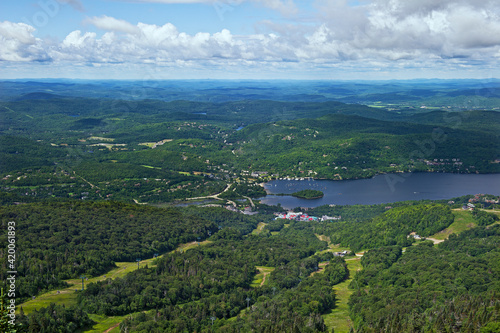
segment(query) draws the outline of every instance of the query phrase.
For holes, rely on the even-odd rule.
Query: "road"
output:
[[[224,200],[235,207],[237,206],[235,202],[221,198],[218,196],[227,191],[228,191],[232,184],[228,184],[226,188],[220,193],[213,195],[212,195],[201,197],[186,198],[186,200],[198,200],[209,199]],[[252,205],[253,207],[253,203],[252,201]]]

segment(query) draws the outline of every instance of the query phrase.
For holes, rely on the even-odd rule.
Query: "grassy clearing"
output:
[[[350,278],[343,282],[334,286],[336,297],[336,307],[329,313],[322,315],[329,332],[333,328],[336,333],[349,332],[351,324],[348,312],[348,300],[353,291],[347,288],[356,272],[362,269],[360,261],[360,258],[352,258],[346,260],[350,274]]]
[[[74,292],[77,287],[73,286],[66,289],[60,290],[60,293],[58,295],[57,291],[53,291],[37,296],[34,300],[30,300],[17,306],[16,313],[18,314],[22,306],[25,315],[41,308],[49,306],[51,303],[55,303],[59,305],[70,306],[76,304],[76,300],[77,294]]]
[[[439,240],[444,240],[448,238],[450,234],[454,233],[458,234],[466,230],[473,228],[477,226],[474,219],[469,211],[463,210],[453,210],[452,212],[454,216],[454,222],[447,228],[430,237]]]
[[[146,142],[142,143],[139,143],[139,145],[146,146],[150,148],[151,148],[157,143],[153,142]]]
[[[318,239],[322,241],[324,241],[328,243],[330,245],[331,242],[329,237],[324,235],[315,234]]]
[[[268,224],[261,222],[257,225],[257,228],[252,231],[252,234],[257,235],[261,233],[266,225]]]
[[[161,170],[161,168],[160,167],[156,167],[147,165],[140,165],[143,167],[151,169],[156,169]]]
[[[60,305],[70,306],[76,304],[77,293],[74,290],[81,290],[82,286],[82,279],[71,279],[65,280],[70,286],[69,288],[58,290],[54,290],[38,296],[34,299],[21,304],[16,308],[19,313],[21,305],[25,314],[28,314],[33,311],[47,306],[53,303]],[[146,266],[151,267],[155,267],[155,258],[141,260],[138,267],[137,262],[116,262],[117,267],[112,269],[105,274],[96,277],[90,278],[84,280],[84,288],[89,284],[108,279],[122,278],[127,274],[139,268],[142,268]],[[195,242],[181,245],[174,251],[187,250],[194,247],[208,244],[212,241],[205,241],[199,243]]]
[[[170,252],[171,253],[175,252],[186,251],[193,248],[199,246],[207,245],[213,242],[211,241],[206,240],[202,242],[193,242],[180,245],[177,249]]]
[[[318,264],[318,270],[313,272],[310,272],[312,273],[308,276],[312,276],[319,273],[323,273],[325,269],[326,265],[330,264],[328,263],[330,262],[323,262]]]
[[[256,268],[259,272],[260,273],[256,274],[250,286],[253,288],[261,287],[267,283],[267,275],[271,273],[276,268],[272,267],[258,266]]]
[[[329,239],[327,240],[329,244],[328,247],[329,248],[319,252],[317,253],[335,252],[341,252],[345,250],[350,251],[350,248],[346,247],[341,247],[340,245],[336,244],[330,244],[330,240]],[[316,235],[321,241],[322,239],[318,237],[325,237],[327,236]]]
[[[82,279],[70,279],[65,281],[71,286],[66,289],[56,290],[40,295],[33,299],[21,304],[18,310],[19,312],[21,305],[24,311],[26,315],[35,310],[46,307],[52,303],[60,305],[70,306],[76,304],[77,293],[74,290],[81,290],[82,284]],[[118,277],[123,277],[130,272],[137,269],[137,262],[116,262],[117,267],[100,276],[84,280],[84,287],[91,283],[104,280],[108,278],[114,279]],[[153,259],[149,259],[139,262],[139,266],[143,267],[147,264],[153,267]]]
[[[101,333],[105,332],[110,333],[116,333],[120,331],[118,326],[111,328],[118,325],[130,315],[122,316],[117,316],[109,317],[101,315],[89,314],[89,317],[97,323],[91,328],[80,332],[85,333]]]

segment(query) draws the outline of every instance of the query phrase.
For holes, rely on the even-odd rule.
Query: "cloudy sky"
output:
[[[13,0],[0,2],[0,78],[169,79],[400,79],[426,78],[500,78],[500,0],[191,0]]]

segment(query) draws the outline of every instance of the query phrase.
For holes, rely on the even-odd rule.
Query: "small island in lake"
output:
[[[292,196],[303,199],[318,199],[323,197],[324,195],[323,191],[313,190],[306,189],[308,190],[297,191],[299,192],[292,193]]]

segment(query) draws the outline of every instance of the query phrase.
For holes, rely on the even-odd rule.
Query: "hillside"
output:
[[[222,103],[139,101],[132,104],[100,99],[67,99],[27,100],[0,104],[0,132],[0,156],[5,163],[0,164],[0,184],[9,194],[22,195],[28,193],[39,198],[72,198],[76,196],[97,200],[108,198],[119,200],[160,203],[220,193],[228,183],[240,179],[247,181],[255,174],[271,177],[308,177],[330,179],[350,179],[370,177],[380,173],[418,171],[468,173],[500,172],[500,164],[493,162],[499,159],[498,112],[476,111],[457,113],[433,112],[410,116],[358,105],[348,105],[335,102],[310,103],[300,102],[244,101]],[[132,107],[132,111],[119,113],[121,107]],[[22,172],[13,178],[13,172]]]
[[[434,201],[407,201],[388,204],[343,206],[330,203],[315,208],[297,207],[307,221],[279,219],[287,214],[282,206],[266,206],[258,199],[266,194],[262,183],[283,177],[350,180],[386,173],[439,172],[479,174],[500,172],[500,123],[498,81],[397,81],[363,82],[145,81],[11,81],[0,82],[0,215],[3,231],[0,235],[0,287],[9,290],[8,270],[17,271],[15,289],[17,332],[314,332],[371,332],[452,331],[495,332],[500,326],[498,193],[471,195]],[[324,195],[316,188],[293,193],[301,197],[314,199]],[[6,309],[2,309],[0,331],[6,330]]]
[[[287,332],[294,326],[306,331],[314,322],[312,332],[326,332],[337,326],[326,326],[323,316],[336,308],[336,285],[350,277],[350,315],[355,329],[363,330],[372,327],[396,325],[396,316],[404,327],[409,324],[408,311],[398,312],[385,297],[397,293],[394,298],[403,309],[410,304],[416,289],[419,293],[418,307],[411,306],[420,326],[441,324],[428,318],[425,309],[439,312],[449,306],[463,307],[466,301],[479,309],[488,300],[498,303],[498,296],[491,292],[498,283],[498,227],[493,219],[486,219],[482,216],[473,217],[490,225],[477,227],[458,236],[453,235],[437,247],[408,236],[414,230],[423,235],[432,234],[450,225],[454,218],[448,206],[442,204],[410,202],[396,203],[394,209],[384,212],[384,206],[328,207],[323,209],[341,209],[351,222],[291,222],[272,233],[264,229],[259,235],[251,233],[259,221],[272,222],[274,215],[247,216],[218,208],[196,208],[162,209],[115,203],[85,203],[69,202],[56,204],[32,204],[2,207],[2,220],[16,220],[19,244],[18,278],[21,282],[18,299],[22,301],[45,290],[65,290],[62,294],[52,292],[50,299],[61,302],[17,318],[26,328],[41,327],[56,330],[71,321],[86,331],[110,318],[121,321],[120,327],[139,332],[186,329],[190,331],[234,331],[267,329]],[[344,258],[334,256],[332,246],[339,241],[352,248],[368,250],[361,260],[364,269],[356,274],[349,272]],[[91,278],[83,291],[67,289],[63,280],[34,279],[39,264],[51,275],[60,279],[72,277],[71,284],[78,283],[81,275]],[[461,312],[462,320],[473,320],[478,327],[495,325],[498,320],[498,312],[489,309],[488,315],[473,319],[468,312]],[[114,260],[128,260],[133,268],[116,275],[119,269],[113,269]],[[260,272],[256,267],[265,267],[269,272],[264,282],[256,286],[251,283]],[[161,255],[159,259],[136,266],[135,259],[155,255],[155,250]],[[444,287],[440,290],[433,282],[438,268]],[[188,242],[176,251],[168,251],[179,242]],[[55,315],[61,319],[57,322],[43,319]],[[206,236],[210,241],[197,245]],[[451,281],[450,274],[461,277]],[[401,246],[409,246],[403,254]],[[431,300],[439,294],[435,305]],[[67,265],[77,261],[82,265]],[[359,260],[358,256],[345,260]],[[356,292],[363,287],[367,292]]]

